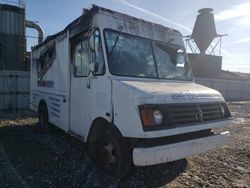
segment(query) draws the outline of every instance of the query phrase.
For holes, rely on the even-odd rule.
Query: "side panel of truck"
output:
[[[50,122],[65,131],[69,131],[69,106],[70,102],[69,93],[70,80],[69,47],[69,43],[68,34],[66,33],[61,36],[55,39],[39,49],[33,50],[32,54],[31,77],[31,87],[30,104],[30,108],[35,111],[38,111],[39,105],[41,101],[45,102],[47,107],[49,119]],[[41,68],[41,62],[43,62],[43,68]]]
[[[107,64],[103,69],[103,73],[98,75],[94,75],[88,71],[83,75],[75,75],[75,68],[74,55],[78,58],[79,54],[73,54],[72,49],[76,42],[81,42],[83,37],[87,33],[80,33],[75,37],[69,38],[70,33],[69,31],[61,35],[44,45],[34,50],[32,54],[31,87],[31,103],[30,108],[33,110],[38,112],[39,104],[43,101],[46,105],[48,110],[49,122],[66,132],[70,131],[86,139],[92,124],[97,118],[102,118],[110,122],[112,117],[111,111],[111,81],[105,73],[108,68]],[[94,55],[88,50],[88,60],[81,60],[87,67],[90,62],[90,58]],[[105,49],[101,46],[101,53],[100,57],[104,63],[104,58],[103,54]],[[47,55],[55,48],[55,55]],[[85,44],[88,45],[88,35],[85,38]],[[42,69],[41,67],[41,61],[44,61]],[[80,36],[78,41],[73,41]]]

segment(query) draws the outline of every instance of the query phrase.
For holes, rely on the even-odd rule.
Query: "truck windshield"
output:
[[[158,42],[143,38],[139,37],[133,36],[119,32],[109,30],[105,30],[105,39],[107,51],[108,60],[111,73],[115,75],[122,76],[136,77],[153,78],[163,79],[180,80],[192,80],[192,76],[189,64],[186,58],[185,51],[180,47],[166,43]]]

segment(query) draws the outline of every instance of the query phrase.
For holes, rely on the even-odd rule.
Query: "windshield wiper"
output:
[[[113,52],[113,51],[115,48],[120,37],[121,33],[118,33],[117,37],[116,37],[114,45],[113,45],[111,50],[108,55],[109,58],[112,54]],[[119,29],[122,33],[123,27],[123,26],[122,25]]]
[[[114,45],[113,45],[111,50],[108,55],[109,58],[112,54],[113,52],[113,51],[115,48],[120,37],[120,34],[118,34],[115,41]]]

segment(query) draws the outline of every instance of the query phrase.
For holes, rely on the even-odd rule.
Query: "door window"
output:
[[[102,48],[100,32],[101,31],[97,30],[94,33],[94,34],[96,37],[95,43],[99,43],[99,47],[98,51],[94,52],[92,52],[92,59],[93,57],[92,61],[98,63],[98,70],[92,74],[96,76],[104,75],[106,70],[105,67],[104,57],[103,52],[103,48]]]
[[[89,53],[88,40],[85,40],[77,42],[74,48],[73,54],[74,72],[74,76],[77,77],[83,77],[88,76],[89,70],[88,72],[89,57]]]

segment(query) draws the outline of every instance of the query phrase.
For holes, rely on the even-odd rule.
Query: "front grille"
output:
[[[200,106],[199,104],[200,112],[201,114],[202,112],[202,117],[200,117],[200,121],[209,121],[221,119],[224,119],[224,115],[222,111],[222,108],[225,108],[221,105],[223,104],[201,104]]]
[[[169,128],[173,128],[183,126],[189,126],[189,125],[205,123],[227,119],[231,117],[231,115],[226,104],[224,103],[199,103],[195,104],[175,104],[153,105],[146,105],[142,107],[148,107],[153,109],[154,110],[159,110],[162,112],[163,116],[163,121],[162,125],[157,126],[148,128],[145,129],[151,131],[152,130]]]
[[[204,122],[216,120],[223,119],[224,117],[221,104],[189,104],[187,105],[178,105],[165,109],[163,109],[164,114],[168,117],[172,124],[177,125],[187,124],[192,123]]]

